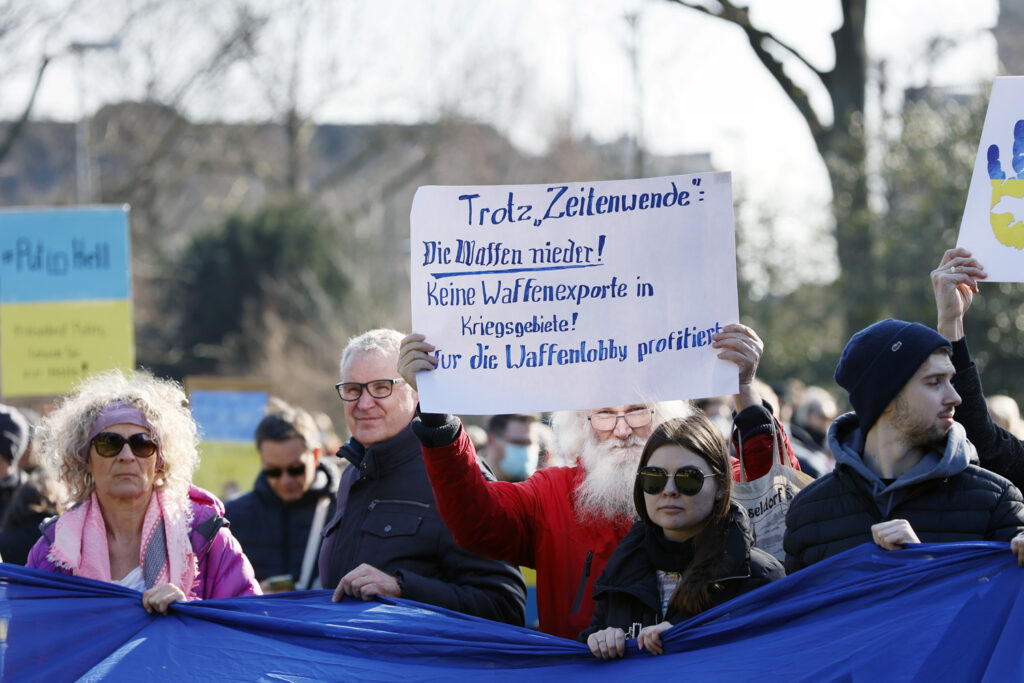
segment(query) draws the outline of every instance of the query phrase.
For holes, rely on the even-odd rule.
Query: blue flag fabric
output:
[[[141,606],[140,593],[119,586],[0,564],[0,680],[212,680],[277,681],[344,680],[363,681],[474,680],[651,680],[648,676],[685,676],[687,680],[850,681],[1018,680],[1024,670],[1022,593],[1024,574],[1005,543],[924,544],[890,553],[868,543],[679,624],[663,634],[666,654],[658,657],[639,651],[631,640],[625,659],[599,663],[583,644],[401,600],[330,602],[330,591],[310,591],[262,597],[175,603],[167,616],[148,615]]]

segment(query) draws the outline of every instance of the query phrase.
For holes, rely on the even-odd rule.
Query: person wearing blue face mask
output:
[[[488,423],[488,443],[486,451],[487,464],[499,480],[516,482],[525,480],[536,471],[541,453],[538,417],[533,414],[503,414],[493,416]]]

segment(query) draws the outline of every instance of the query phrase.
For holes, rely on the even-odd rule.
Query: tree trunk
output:
[[[832,35],[836,64],[831,71],[820,71],[792,46],[751,23],[748,8],[736,5],[732,0],[718,0],[714,5],[700,4],[691,0],[669,1],[729,22],[743,29],[755,54],[790,99],[805,121],[826,166],[833,194],[832,207],[840,271],[837,306],[842,307],[848,335],[876,321],[879,308],[877,303],[883,295],[881,277],[875,258],[876,220],[869,208],[867,146],[864,117],[868,64],[865,29],[868,0],[840,0],[844,22]],[[778,54],[785,54],[795,58],[814,73],[828,92],[833,108],[833,119],[831,125],[825,125],[804,89],[788,76]]]
[[[875,221],[869,206],[867,178],[867,147],[864,117],[868,61],[865,38],[866,0],[842,0],[843,24],[832,35],[836,58],[834,67],[824,80],[833,104],[834,120],[828,131],[817,137],[816,143],[828,171],[833,194],[832,203],[838,259],[840,266],[839,290],[843,301],[847,334],[852,334],[877,320],[878,301],[882,293],[875,252]]]

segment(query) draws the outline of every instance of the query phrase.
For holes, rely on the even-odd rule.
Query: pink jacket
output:
[[[239,544],[229,531],[222,502],[212,494],[195,486],[190,486],[189,497],[193,515],[193,522],[189,537],[194,552],[199,559],[199,570],[193,593],[201,599],[223,598],[262,594],[250,563],[243,553]],[[53,538],[55,517],[45,522],[41,529],[43,535],[35,544],[29,554],[28,567],[61,574],[71,574],[70,570],[56,565],[48,557],[49,548]]]

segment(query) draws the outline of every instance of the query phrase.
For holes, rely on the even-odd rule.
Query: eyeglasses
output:
[[[704,473],[694,466],[688,466],[677,470],[673,476],[676,490],[681,494],[689,496],[695,495],[702,489],[705,478]],[[640,469],[637,474],[641,488],[647,494],[656,495],[661,493],[666,487],[670,475],[664,468],[649,466]]]
[[[587,418],[590,422],[592,427],[597,431],[610,431],[615,429],[618,419],[620,418],[624,419],[627,425],[632,428],[638,428],[650,425],[653,419],[653,409],[643,408],[639,408],[623,413],[613,413],[610,411],[602,411],[588,416]]]
[[[339,397],[344,401],[357,401],[361,396],[364,389],[368,392],[371,397],[379,399],[387,398],[392,394],[395,383],[405,382],[400,378],[394,379],[385,379],[373,380],[367,383],[349,382],[340,382],[335,385]]]
[[[296,464],[284,468],[276,467],[266,468],[262,470],[263,473],[267,478],[274,479],[280,478],[285,471],[290,477],[297,478],[305,475],[306,467],[304,464]]]
[[[113,457],[118,455],[127,442],[134,457],[144,458],[152,456],[157,450],[158,446],[157,442],[148,434],[140,432],[126,437],[114,432],[100,432],[91,441],[98,455],[105,457]]]

